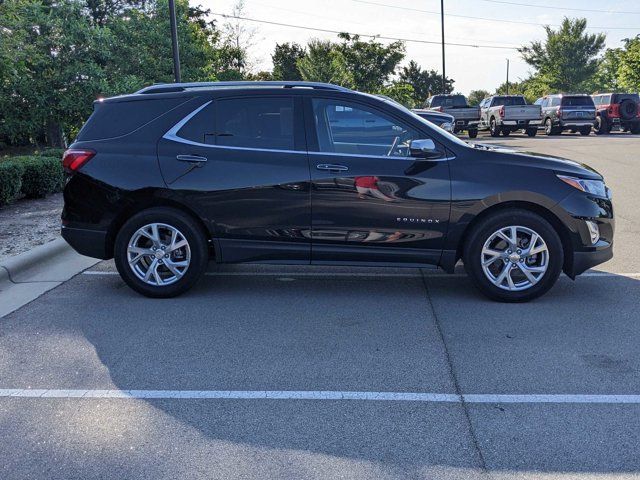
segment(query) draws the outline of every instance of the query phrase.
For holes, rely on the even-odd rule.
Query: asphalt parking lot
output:
[[[112,262],[102,262],[0,320],[0,479],[175,478],[380,478],[615,479],[640,477],[640,208],[640,136],[617,134],[605,137],[570,135],[531,138],[515,134],[498,140],[483,136],[478,141],[543,152],[586,162],[604,174],[614,196],[617,219],[614,259],[574,282],[563,276],[547,295],[531,303],[519,305],[491,303],[474,290],[463,273],[449,276],[433,270],[248,266],[214,267],[192,292],[174,300],[148,300],[129,290],[115,273]]]

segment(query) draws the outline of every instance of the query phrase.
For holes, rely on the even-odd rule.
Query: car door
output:
[[[229,95],[207,101],[174,126],[158,143],[158,155],[162,173],[174,197],[191,208],[206,222],[218,246],[221,262],[257,261],[289,261],[293,263],[310,263],[310,227],[311,221],[310,178],[302,118],[302,100],[292,95],[261,95],[236,97]]]
[[[306,99],[305,114],[312,182],[312,263],[350,262],[387,262],[392,263],[437,264],[440,258],[449,218],[450,204],[450,182],[447,150],[439,145],[440,157],[429,160],[410,157],[408,144],[411,140],[428,139],[430,128],[425,126],[421,128],[402,120],[392,108],[339,99],[317,97]],[[343,119],[363,117],[372,121],[363,123],[361,128],[347,131],[335,127],[338,123],[332,122],[337,116]]]

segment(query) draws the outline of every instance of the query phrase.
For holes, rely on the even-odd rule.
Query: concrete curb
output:
[[[99,262],[99,260],[83,256],[75,252],[63,239],[59,238],[18,255],[4,260],[0,262],[0,318],[29,303],[48,291],[67,281],[74,276]]]
[[[64,239],[59,238],[57,239],[36,247],[28,251],[13,257],[11,257],[0,262],[0,267],[2,270],[0,273],[0,281],[4,280],[3,271],[8,280],[13,282],[18,275],[23,272],[31,269],[41,264],[45,261],[50,261],[56,256],[73,249],[68,245]]]

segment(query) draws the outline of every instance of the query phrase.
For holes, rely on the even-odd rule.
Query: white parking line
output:
[[[299,277],[358,277],[371,278],[382,277],[419,278],[423,276],[419,273],[364,273],[356,272],[352,273],[348,272],[206,272],[205,275],[210,276],[266,276]],[[590,271],[584,273],[579,277],[613,277],[640,278],[640,273],[619,273]],[[466,273],[461,273],[449,274],[445,272],[424,273],[424,277],[436,277],[453,278],[466,277]],[[118,275],[118,271],[100,271],[90,270],[82,272],[85,275]]]
[[[532,404],[640,404],[640,395],[620,395],[560,394],[465,394],[461,396],[451,393],[389,392],[334,391],[264,391],[222,390],[116,390],[48,389],[0,389],[0,398],[94,398],[145,399],[229,399],[276,400],[349,400],[374,401],[404,401],[430,403],[464,403],[474,404],[499,403]]]

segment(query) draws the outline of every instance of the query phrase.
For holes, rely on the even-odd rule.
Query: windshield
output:
[[[514,106],[522,106],[526,105],[526,101],[525,101],[524,97],[498,96],[494,98],[493,105]]]
[[[405,113],[410,115],[414,118],[420,121],[422,124],[438,134],[445,137],[449,140],[461,146],[468,147],[470,145],[463,141],[453,134],[447,131],[436,126],[432,123],[425,119],[421,117],[417,114],[401,104],[390,99],[382,98],[377,97],[382,101],[395,107]]]
[[[594,106],[592,98],[588,96],[576,96],[574,97],[566,96],[562,98],[562,103],[561,101],[562,106]]]
[[[447,96],[449,97],[442,96],[438,96],[434,97],[431,103],[431,107],[463,107],[467,107],[467,103],[465,97],[462,95]]]

